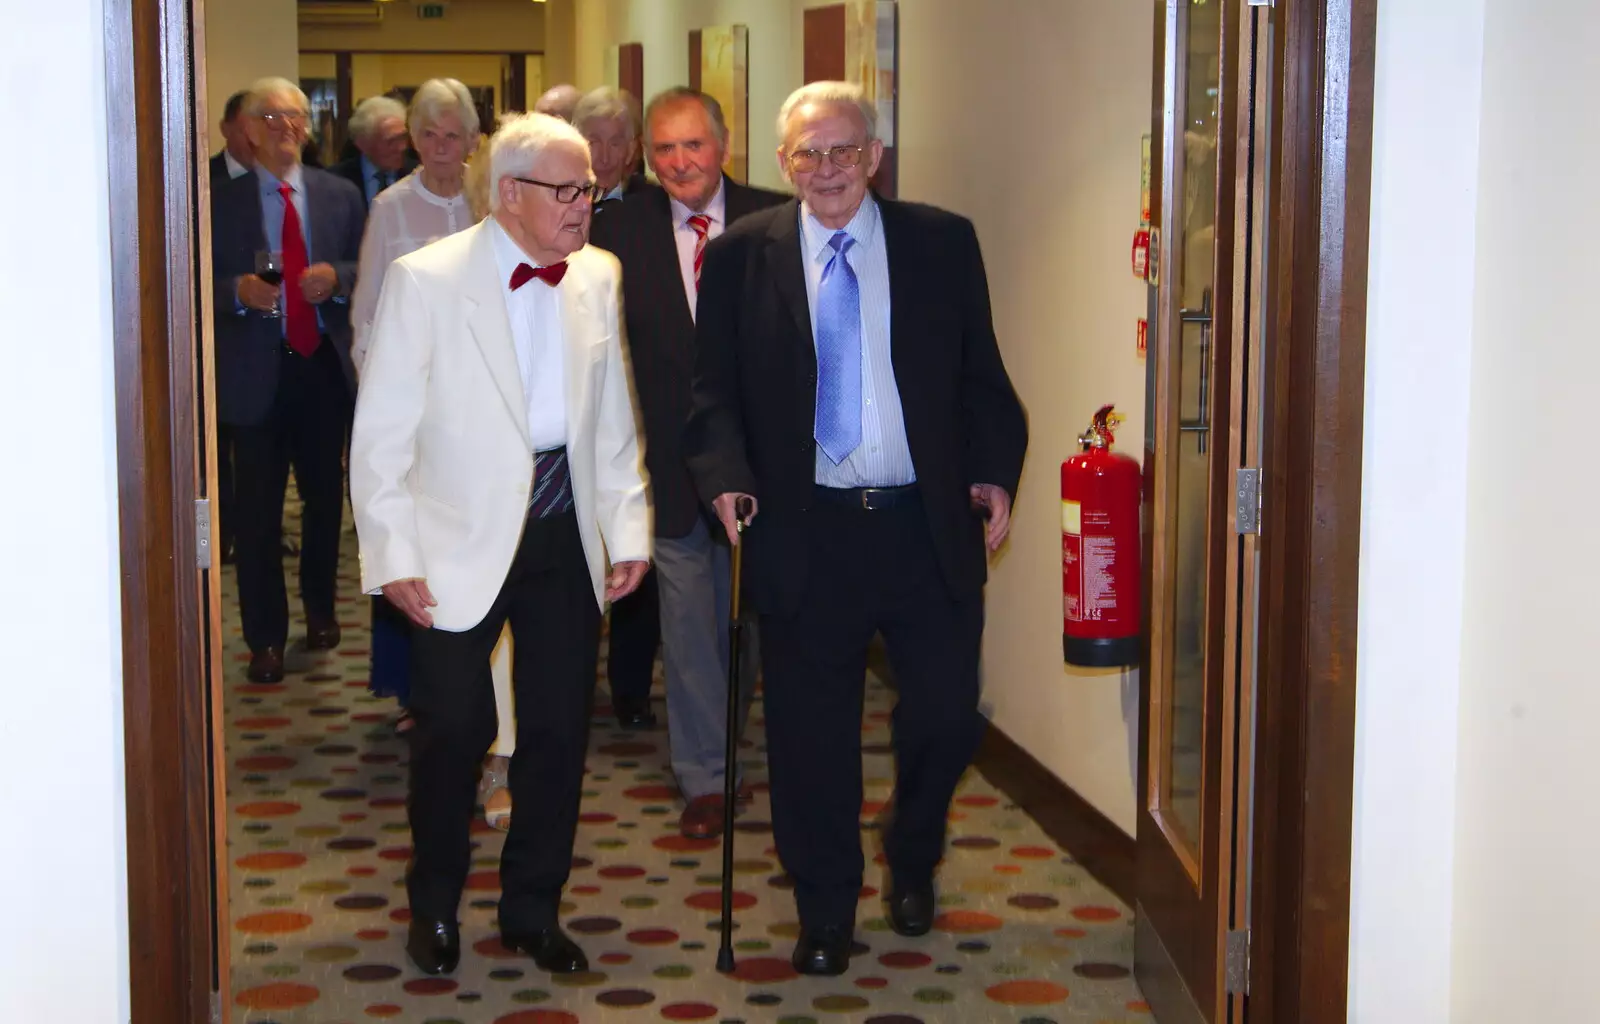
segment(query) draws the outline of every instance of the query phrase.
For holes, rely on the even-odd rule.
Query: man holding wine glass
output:
[[[290,81],[274,77],[255,83],[243,104],[242,117],[255,160],[254,172],[230,181],[213,181],[212,237],[218,415],[234,439],[236,560],[244,634],[252,652],[248,676],[254,682],[280,681],[290,618],[280,545],[287,476],[292,465],[302,504],[300,584],[308,650],[330,649],[340,641],[334,601],[343,498],[342,458],[354,387],[349,310],[365,216],[360,194],[350,182],[300,163],[309,124],[309,106],[303,93]]]

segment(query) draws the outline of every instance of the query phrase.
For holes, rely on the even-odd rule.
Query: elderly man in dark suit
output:
[[[867,185],[882,156],[874,109],[853,84],[821,82],[800,88],[781,109],[779,158],[800,199],[745,218],[707,248],[701,280],[693,409],[683,444],[701,496],[712,504],[733,542],[739,502],[755,502],[745,564],[747,593],[760,615],[773,821],[778,854],[793,880],[802,931],[791,961],[801,973],[831,975],[846,971],[864,866],[857,825],[862,796],[860,723],[867,644],[881,631],[899,687],[893,734],[898,782],[884,838],[888,919],[899,935],[921,935],[931,927],[935,910],[934,872],[942,856],[949,801],[981,738],[978,671],[987,555],[1003,542],[1026,447],[1026,421],[999,354],[978,241],[970,221],[935,208],[874,198]]]
[[[679,441],[690,406],[699,269],[707,244],[741,217],[784,201],[785,196],[728,181],[721,169],[728,136],[720,107],[712,97],[686,89],[672,89],[652,99],[645,116],[646,157],[662,186],[645,186],[631,193],[624,203],[594,221],[593,242],[616,253],[623,265],[626,329],[645,430],[645,456],[653,487],[659,595],[672,766],[686,804],[679,828],[689,838],[708,838],[721,833],[723,810],[730,549],[698,503]]]
[[[367,209],[377,195],[415,169],[418,161],[408,148],[407,110],[404,104],[389,96],[375,96],[364,100],[356,106],[349,123],[349,135],[356,152],[329,168],[330,172],[344,178],[359,188],[363,209]]]
[[[231,95],[226,102],[219,129],[224,142],[224,148],[211,157],[209,163],[209,175],[212,182],[242,177],[250,172],[255,162],[242,115],[242,105],[248,93],[242,90]]]
[[[330,649],[340,641],[333,607],[343,500],[342,454],[354,388],[348,298],[353,288],[364,219],[360,197],[351,183],[299,163],[308,124],[308,104],[301,90],[285,79],[264,79],[253,86],[241,109],[255,160],[255,173],[213,184],[212,246],[215,295],[218,414],[233,440],[236,556],[244,634],[252,652],[248,678],[259,683],[281,680],[289,614],[280,543],[287,472],[292,464],[302,503],[300,585],[309,649]]]

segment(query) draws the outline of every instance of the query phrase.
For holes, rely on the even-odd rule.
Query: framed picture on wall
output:
[[[836,5],[806,9],[803,20],[803,72],[805,81],[844,80],[859,84],[878,109],[878,133],[885,146],[885,156],[871,185],[888,198],[897,196],[897,165],[898,99],[897,76],[898,10],[894,0],[850,0]]]
[[[743,183],[748,180],[748,33],[745,25],[709,26],[689,33],[690,85],[715,98],[722,107],[729,132],[729,145],[723,171],[733,180]]]

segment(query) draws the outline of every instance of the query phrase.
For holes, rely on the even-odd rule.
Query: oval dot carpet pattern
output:
[[[499,945],[494,927],[501,834],[475,823],[473,867],[462,909],[463,959],[452,977],[423,977],[402,950],[408,916],[403,878],[409,846],[405,809],[407,747],[392,731],[393,703],[368,694],[368,600],[359,595],[354,534],[344,537],[338,612],[345,638],[337,651],[314,656],[292,650],[283,684],[249,685],[231,567],[224,574],[225,691],[233,1021],[243,1024],[348,1024],[378,1020],[439,1024],[603,1024],[672,1021],[885,1024],[1010,1021],[1026,1024],[1148,1024],[1152,1019],[1132,979],[1132,914],[975,772],[969,772],[951,812],[951,843],[940,875],[941,911],[933,934],[916,940],[895,936],[882,915],[876,820],[893,791],[888,722],[893,695],[871,679],[863,725],[866,791],[861,820],[869,863],[850,972],[835,979],[799,978],[786,961],[797,929],[791,889],[772,847],[759,699],[742,753],[756,798],[740,821],[736,844],[737,973],[728,978],[715,971],[720,844],[685,840],[674,829],[680,808],[667,763],[666,732],[619,732],[599,688],[581,821],[563,924],[589,955],[591,972],[554,978]],[[298,524],[291,506],[285,533]]]

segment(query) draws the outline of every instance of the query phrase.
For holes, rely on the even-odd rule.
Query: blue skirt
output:
[[[402,707],[408,706],[410,687],[409,674],[412,624],[401,611],[379,594],[372,599],[370,691],[377,697],[395,697]]]

